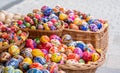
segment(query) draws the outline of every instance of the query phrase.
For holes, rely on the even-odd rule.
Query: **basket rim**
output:
[[[100,34],[98,33],[102,32],[110,26],[108,25],[105,27],[101,27],[103,28],[97,31],[98,32],[87,31],[77,30],[66,28],[62,29],[64,30],[74,32],[78,32],[79,33],[80,32],[93,34]]]
[[[100,67],[105,61],[105,53],[103,52],[102,51],[100,59],[95,62],[91,62],[88,64],[82,64],[78,63],[73,65],[67,64],[60,64],[57,66],[61,69],[66,70],[83,70],[94,69]]]

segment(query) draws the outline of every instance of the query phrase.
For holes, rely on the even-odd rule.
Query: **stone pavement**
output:
[[[5,10],[11,7],[16,4],[20,3],[20,2],[24,0],[3,0],[1,1],[0,2],[0,10],[4,9]]]
[[[46,5],[51,6],[49,7],[53,7],[57,5],[58,4],[66,8],[81,10],[79,11],[84,12],[92,15],[96,17],[96,18],[100,18],[103,19],[108,20],[110,26],[109,29],[109,45],[107,54],[107,58],[105,63],[102,67],[98,68],[97,72],[95,73],[120,73],[120,56],[119,58],[120,54],[119,55],[120,51],[120,31],[118,31],[120,28],[120,0],[25,0],[19,4],[16,5],[7,10],[7,11],[11,12],[16,13],[18,12],[23,14],[27,14],[27,13],[32,11],[32,9],[37,8],[41,8],[41,6]]]

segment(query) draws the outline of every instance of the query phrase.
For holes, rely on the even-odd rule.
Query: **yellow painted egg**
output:
[[[32,64],[32,60],[28,57],[24,59],[23,62],[25,62],[29,64]]]
[[[12,45],[8,50],[8,51],[10,54],[15,56],[20,54],[20,50],[18,46],[14,45]]]
[[[39,49],[33,49],[32,51],[32,55],[36,57],[37,56],[44,57],[44,53]]]
[[[62,12],[59,16],[60,21],[61,20],[63,20],[67,19],[67,15],[63,13]]]

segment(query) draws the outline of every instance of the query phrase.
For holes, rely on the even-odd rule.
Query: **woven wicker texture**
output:
[[[78,31],[76,30],[68,29],[64,29],[62,35],[68,34],[72,36],[73,40],[82,41],[86,43],[90,43],[94,45],[93,46],[96,48],[100,48],[105,49],[108,45],[108,27],[104,28],[102,28],[102,29],[96,32],[87,31],[83,31],[79,30]]]
[[[69,64],[59,65],[59,68],[63,70],[67,73],[95,73],[96,69],[102,65],[104,63],[105,59],[105,54],[104,51],[101,55],[101,57],[98,61],[89,63],[90,64],[82,64],[78,63],[80,64],[71,65]]]

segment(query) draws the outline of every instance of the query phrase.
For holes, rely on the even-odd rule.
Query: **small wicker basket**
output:
[[[61,69],[67,73],[95,73],[98,67],[100,67],[105,61],[105,54],[103,53],[102,52],[101,57],[98,61],[89,63],[90,64],[77,64],[73,65],[65,64],[61,65],[60,63],[59,68],[60,69]]]
[[[0,52],[6,51],[10,46],[15,45],[17,45],[21,50],[25,45],[25,44],[23,40],[20,40],[14,43],[12,43],[8,45],[0,47]],[[29,34],[27,31],[27,36],[26,40],[28,38]]]
[[[96,48],[102,48],[104,50],[108,45],[108,27],[109,26],[105,27],[96,32],[86,31],[77,30],[69,29],[64,29],[62,35],[68,34],[72,36],[72,39],[78,41],[82,41],[86,43],[90,43],[94,45],[93,46]]]

